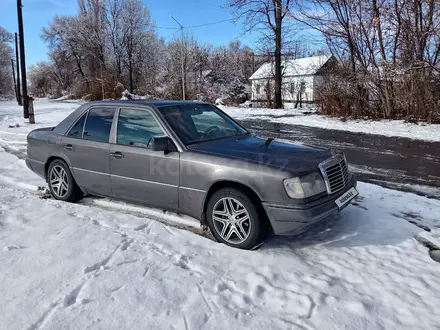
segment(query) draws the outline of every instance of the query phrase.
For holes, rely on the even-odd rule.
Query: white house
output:
[[[282,96],[284,103],[295,103],[300,100],[304,103],[312,103],[316,101],[317,97],[316,91],[322,81],[322,73],[325,68],[335,63],[335,59],[331,56],[322,55],[292,60],[282,61],[282,68],[283,77]],[[251,99],[254,104],[265,103],[273,99],[274,67],[274,63],[265,63],[249,78],[251,82]]]

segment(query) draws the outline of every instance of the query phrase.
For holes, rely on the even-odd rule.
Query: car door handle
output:
[[[120,159],[124,158],[124,155],[120,152],[116,152],[109,154],[116,159]]]
[[[73,146],[71,144],[67,144],[63,146],[63,148],[69,151],[72,151],[73,150]]]

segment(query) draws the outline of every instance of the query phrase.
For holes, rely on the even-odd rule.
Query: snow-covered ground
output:
[[[349,120],[343,121],[339,119],[310,113],[313,112],[313,108],[295,109],[284,109],[250,108],[232,107],[220,106],[222,110],[237,120],[252,119],[257,119],[266,120],[272,122],[313,127],[354,132],[381,135],[395,137],[403,137],[418,140],[435,141],[440,143],[440,125],[420,123],[421,124],[406,123],[402,120]]]
[[[2,300],[0,311],[0,329],[267,329],[439,329],[440,315],[437,311],[440,301],[440,265],[429,257],[427,248],[418,241],[431,240],[440,226],[440,201],[395,191],[364,183],[359,184],[360,196],[355,204],[299,237],[270,237],[258,251],[242,251],[218,244],[192,232],[164,224],[179,222],[191,228],[197,221],[151,209],[89,196],[77,205],[46,199],[35,190],[45,182],[26,168],[24,162],[10,152],[22,155],[26,134],[32,127],[24,124],[12,103],[0,102],[0,193],[0,296]],[[38,126],[54,125],[77,106],[41,101],[36,105]],[[419,227],[433,228],[430,234]],[[21,127],[7,128],[17,122]]]

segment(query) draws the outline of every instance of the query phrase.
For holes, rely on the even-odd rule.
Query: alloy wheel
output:
[[[215,229],[222,239],[231,244],[242,244],[248,237],[251,230],[251,223],[248,211],[246,209],[237,199],[230,197],[226,197],[217,201],[213,207],[212,218]]]
[[[51,169],[49,177],[49,183],[52,189],[53,194],[58,198],[63,198],[67,195],[69,187],[69,183],[67,174],[65,170],[62,166],[56,165]]]

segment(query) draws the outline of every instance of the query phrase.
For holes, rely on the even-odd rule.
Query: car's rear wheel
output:
[[[55,199],[70,202],[75,202],[79,200],[83,197],[83,193],[76,183],[67,165],[62,159],[57,159],[52,161],[48,168],[47,177],[50,192]]]
[[[211,197],[207,206],[207,219],[208,225],[213,235],[217,241],[231,246],[243,249],[252,249],[260,245],[266,237],[268,230],[268,224],[261,206],[250,198],[246,193],[234,188],[224,188],[215,192]]]

